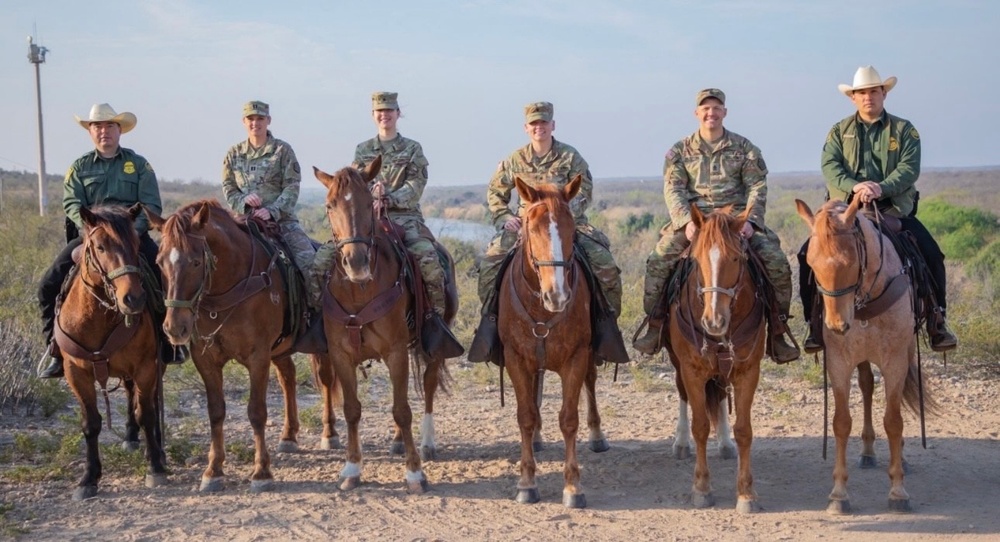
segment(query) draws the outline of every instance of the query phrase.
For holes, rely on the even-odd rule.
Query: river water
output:
[[[460,241],[472,243],[478,245],[485,245],[493,237],[495,230],[492,226],[480,223],[462,220],[433,217],[428,217],[424,220],[426,225],[436,238],[449,237]]]

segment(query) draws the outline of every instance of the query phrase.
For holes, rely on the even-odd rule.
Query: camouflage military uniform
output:
[[[236,213],[243,214],[253,210],[244,203],[248,195],[257,194],[262,200],[261,208],[266,208],[280,227],[283,239],[291,251],[292,258],[304,277],[311,309],[318,309],[320,305],[320,288],[312,270],[315,253],[311,241],[300,225],[295,212],[295,206],[298,200],[301,178],[300,167],[293,150],[286,142],[275,138],[268,130],[266,143],[256,150],[247,139],[231,147],[224,158],[222,177],[223,190],[229,205]]]
[[[585,213],[592,199],[593,181],[587,163],[573,147],[553,139],[551,148],[545,156],[535,157],[530,144],[517,150],[500,163],[488,186],[487,202],[497,233],[488,246],[480,266],[478,294],[484,304],[494,289],[500,266],[505,256],[515,245],[518,233],[505,230],[503,226],[509,218],[517,215],[509,208],[515,176],[532,185],[543,182],[564,186],[578,174],[584,176],[578,195],[569,203],[576,223],[578,243],[585,253],[602,288],[616,315],[620,315],[622,291],[620,272],[609,249],[610,243],[605,234],[588,223]]]
[[[714,146],[705,142],[697,132],[675,144],[666,154],[664,169],[664,195],[671,219],[661,230],[661,238],[647,259],[644,295],[644,310],[650,314],[665,285],[675,268],[680,254],[689,243],[685,235],[685,228],[690,220],[690,203],[694,202],[704,214],[731,204],[739,213],[750,207],[749,221],[755,230],[749,241],[765,263],[767,273],[776,290],[776,296],[782,314],[787,315],[791,298],[791,272],[787,258],[781,248],[778,236],[766,226],[764,220],[767,190],[766,181],[767,169],[759,149],[744,137],[726,130],[722,139]]]

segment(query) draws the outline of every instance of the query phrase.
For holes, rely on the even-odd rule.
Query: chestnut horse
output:
[[[421,493],[428,488],[421,461],[433,458],[435,453],[433,414],[433,397],[446,372],[445,360],[426,355],[407,322],[407,314],[413,315],[415,301],[404,274],[399,252],[407,250],[383,228],[390,221],[377,215],[368,185],[378,174],[381,164],[380,156],[363,170],[347,167],[331,175],[314,167],[315,177],[327,188],[326,209],[337,254],[323,293],[324,320],[329,356],[321,356],[317,372],[324,394],[324,438],[335,435],[331,393],[334,382],[340,383],[347,430],[346,463],[340,473],[341,489],[354,489],[361,483],[361,447],[358,432],[361,410],[357,389],[357,368],[367,359],[381,359],[386,364],[391,382],[393,403],[392,413],[396,428],[392,452],[405,454],[405,481],[408,492]],[[415,380],[422,369],[425,410],[421,426],[421,449],[419,455],[413,440],[411,409],[407,398],[411,358]],[[458,310],[454,276],[454,265],[450,265],[451,279],[448,286],[445,322],[449,324]],[[442,247],[438,246],[446,258],[451,258]]]
[[[704,216],[696,205],[691,205],[691,217],[698,229],[690,247],[690,257],[694,265],[670,308],[668,354],[678,374],[677,382],[682,409],[674,451],[680,451],[676,442],[687,442],[686,402],[691,405],[691,428],[696,446],[696,461],[691,501],[698,508],[714,505],[707,459],[707,441],[712,422],[718,420],[716,429],[724,458],[729,452],[726,409],[719,407],[728,392],[732,391],[736,413],[734,429],[738,459],[736,510],[741,513],[751,513],[759,510],[751,469],[751,450],[752,442],[751,409],[760,373],[760,363],[765,351],[765,308],[752,277],[747,256],[749,245],[739,234],[749,214],[749,208],[738,216],[731,216],[729,207]]]
[[[888,472],[890,480],[888,509],[898,512],[910,511],[909,497],[904,487],[903,430],[902,405],[915,413],[919,410],[921,386],[916,354],[916,318],[913,311],[913,292],[901,260],[892,244],[866,216],[859,212],[860,198],[854,198],[850,205],[834,200],[826,202],[815,215],[804,201],[796,200],[798,213],[811,228],[807,260],[814,274],[818,291],[823,295],[825,363],[835,400],[833,427],[836,440],[836,456],[833,474],[834,482],[827,511],[833,514],[850,513],[847,481],[846,448],[852,425],[849,403],[852,373],[857,366],[865,410],[865,424],[863,432],[862,466],[874,466],[873,443],[875,436],[871,421],[871,403],[874,384],[871,363],[879,367],[886,396],[884,425],[890,453]]]
[[[563,505],[570,508],[586,507],[585,494],[580,484],[580,473],[576,450],[581,389],[586,385],[588,400],[589,447],[597,453],[610,448],[601,429],[595,396],[596,362],[591,346],[590,292],[580,264],[574,260],[575,221],[568,202],[578,194],[582,178],[578,175],[562,188],[547,183],[534,187],[515,177],[516,188],[524,205],[520,242],[504,276],[500,277],[499,329],[503,362],[510,376],[517,402],[517,418],[521,435],[520,479],[517,484],[517,502],[534,503],[540,500],[536,479],[534,452],[540,450],[542,384],[546,370],[558,373],[562,383],[562,406],[558,417],[565,445]]]
[[[114,377],[125,380],[129,406],[127,447],[131,447],[131,439],[136,437],[136,420],[141,425],[145,438],[149,471],[146,476],[146,487],[154,487],[166,483],[165,457],[161,445],[158,390],[162,367],[158,360],[154,320],[147,308],[141,273],[138,236],[132,222],[142,209],[137,205],[126,211],[121,208],[100,206],[80,209],[83,228],[78,268],[56,313],[54,336],[63,354],[67,384],[80,402],[87,457],[85,472],[72,496],[75,501],[96,496],[102,472],[98,442],[102,419],[99,409],[95,382],[101,384],[107,405],[107,378]]]
[[[223,488],[223,464],[225,457],[223,426],[226,410],[222,381],[223,366],[233,358],[249,370],[250,391],[247,412],[254,435],[255,453],[251,491],[271,490],[273,479],[265,437],[267,414],[266,395],[270,366],[273,361],[284,396],[284,423],[278,452],[297,451],[298,421],[294,366],[291,358],[293,338],[282,339],[282,330],[288,298],[275,258],[268,259],[261,242],[250,235],[245,217],[236,218],[215,200],[202,200],[184,206],[165,219],[145,208],[152,227],[163,234],[157,260],[163,274],[167,311],[163,328],[170,341],[177,345],[191,343],[192,359],[205,384],[211,435],[208,465],[203,474],[200,490],[217,491]]]

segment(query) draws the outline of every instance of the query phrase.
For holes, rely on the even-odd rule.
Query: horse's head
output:
[[[82,258],[81,275],[93,292],[98,284],[103,287],[108,299],[119,312],[128,315],[140,314],[145,308],[146,295],[142,283],[139,256],[139,238],[133,226],[134,220],[142,208],[136,205],[126,210],[112,207],[80,208],[80,214],[83,224]]]
[[[864,242],[857,222],[860,198],[854,198],[850,205],[834,200],[827,201],[815,215],[806,203],[796,199],[797,212],[811,228],[810,240],[806,259],[813,272],[818,290],[823,296],[825,325],[832,331],[843,334],[847,332],[854,317],[855,295],[861,281],[862,268],[860,258]]]
[[[339,261],[350,281],[357,283],[364,283],[373,279],[370,254],[375,238],[375,216],[373,206],[374,200],[367,184],[376,177],[381,167],[380,155],[362,170],[358,170],[352,167],[346,167],[331,175],[314,167],[314,175],[328,190],[325,206],[327,215],[332,229],[333,238],[340,256]]]
[[[573,244],[575,232],[575,221],[568,202],[578,193],[583,177],[578,175],[561,188],[548,183],[533,187],[515,176],[514,183],[521,199],[526,205],[523,218],[522,236],[525,254],[538,278],[540,295],[545,309],[551,312],[561,312],[567,307],[572,297],[571,273],[573,266]]]
[[[230,216],[217,201],[202,200],[184,206],[165,219],[145,207],[151,227],[161,232],[161,242],[157,259],[163,277],[166,311],[163,329],[172,344],[186,344],[191,340],[197,318],[198,305],[205,292],[210,288],[212,275],[217,259],[211,249],[210,237],[221,234],[221,230],[212,224],[213,210],[221,211],[222,215]]]
[[[698,263],[699,283],[698,292],[703,298],[704,309],[701,320],[702,328],[711,336],[718,338],[724,337],[729,330],[733,309],[733,304],[740,292],[742,282],[747,276],[746,247],[739,234],[749,215],[749,207],[738,216],[731,216],[731,206],[704,216],[695,204],[691,204],[692,220],[698,228],[698,233],[691,245],[691,257]]]

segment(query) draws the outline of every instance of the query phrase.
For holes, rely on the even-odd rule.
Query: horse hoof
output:
[[[405,455],[405,448],[404,444],[400,441],[393,441],[390,447],[390,454],[397,455]]]
[[[123,441],[121,444],[122,449],[127,452],[135,452],[140,450],[140,445],[139,441]]]
[[[888,505],[889,511],[895,513],[908,513],[912,511],[909,501],[909,499],[888,499]]]
[[[200,486],[199,491],[204,492],[218,492],[223,490],[224,486],[222,477],[217,477],[211,478],[207,477],[203,477]]]
[[[341,445],[340,440],[338,436],[326,438],[321,438],[319,446],[321,450],[327,450],[340,449]]]
[[[274,488],[274,483],[273,479],[262,479],[260,480],[251,480],[250,489],[251,493],[260,493],[273,490]]]
[[[725,446],[720,446],[719,451],[720,458],[726,460],[733,459],[737,457],[737,451],[735,447],[736,446],[729,445]]]
[[[706,493],[694,493],[692,496],[692,502],[695,507],[700,509],[705,508],[713,507],[715,503],[714,497],[711,492]]]
[[[419,495],[425,493],[429,489],[429,485],[425,477],[423,477],[419,480],[411,481],[406,482],[407,493],[410,494]]]
[[[355,489],[360,486],[361,482],[360,476],[350,476],[341,478],[340,489],[346,491]]]
[[[522,504],[533,504],[540,501],[540,495],[537,488],[529,488],[527,489],[519,489],[517,494],[516,501]]]
[[[96,497],[99,488],[95,485],[89,485],[87,486],[81,486],[77,487],[72,496],[72,500],[77,501],[85,500]]]
[[[585,494],[581,493],[573,494],[564,493],[563,499],[563,503],[566,508],[577,509],[586,508],[587,504]]]
[[[593,440],[589,441],[589,449],[596,453],[600,453],[608,451],[610,448],[609,441],[605,438],[598,440]]]
[[[154,473],[152,474],[146,474],[145,479],[145,487],[150,488],[154,488],[163,486],[167,485],[168,479],[167,475],[163,473]]]
[[[432,446],[422,446],[420,452],[422,461],[428,461],[436,459],[436,448]]]
[[[740,498],[737,503],[736,508],[737,513],[744,514],[752,514],[761,511],[761,507],[755,500],[745,499]]]
[[[544,444],[540,441],[533,441],[532,446],[533,451],[536,453],[541,452],[544,448]]]
[[[675,446],[673,449],[675,459],[683,460],[690,459],[692,455],[690,446]]]
[[[849,500],[830,500],[830,501],[826,510],[829,514],[834,515],[845,515],[851,513],[851,508]]]
[[[299,451],[299,447],[296,441],[289,440],[281,440],[277,446],[276,451],[280,453],[294,453]]]
[[[877,461],[875,456],[871,455],[861,455],[858,463],[858,467],[862,469],[871,469],[877,467]]]

